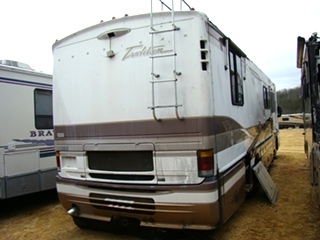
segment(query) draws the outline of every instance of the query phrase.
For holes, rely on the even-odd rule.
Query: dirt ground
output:
[[[261,190],[252,198],[248,199],[229,220],[227,223],[212,231],[171,230],[167,231],[140,227],[133,229],[116,229],[108,227],[103,231],[97,231],[80,229],[75,226],[71,218],[60,205],[55,191],[51,191],[0,201],[0,239],[75,239],[79,240],[84,239],[168,239],[210,239],[214,240],[219,239],[298,239],[313,240],[320,239],[320,213],[314,188],[310,184],[310,176],[309,165],[304,155],[302,129],[283,129],[280,133],[280,149],[277,157],[269,171],[271,176],[279,191],[278,201],[272,206],[265,195]]]

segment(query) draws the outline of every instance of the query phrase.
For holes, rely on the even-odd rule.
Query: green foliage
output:
[[[278,91],[277,92],[277,100],[278,106],[281,106],[283,111],[282,113],[284,114],[301,113],[302,113],[302,100],[301,89],[300,87],[296,87],[296,88],[289,89],[285,89]]]

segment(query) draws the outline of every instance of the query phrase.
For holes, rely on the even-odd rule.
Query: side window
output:
[[[266,109],[270,109],[270,92],[268,88],[264,86],[263,87],[263,96],[264,108]]]
[[[243,84],[242,67],[241,61],[241,57],[235,53],[231,50],[230,51],[229,55],[230,73],[231,88],[232,104],[234,105],[243,106],[244,102]]]
[[[35,125],[36,129],[52,129],[53,127],[53,116],[52,95],[52,91],[50,90],[36,89],[34,91],[34,97],[35,117]]]
[[[270,105],[271,111],[271,113],[274,113],[275,111],[276,106],[275,108],[276,105],[275,100],[275,95],[273,91],[270,91],[270,99],[271,107]]]

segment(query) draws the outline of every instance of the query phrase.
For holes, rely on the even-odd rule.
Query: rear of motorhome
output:
[[[61,203],[79,227],[86,227],[90,220],[96,220],[110,222],[137,223],[143,226],[166,228],[213,229],[226,221],[245,200],[246,193],[254,189],[254,166],[261,162],[266,169],[273,159],[278,147],[278,128],[276,108],[276,87],[270,80],[246,55],[234,42],[213,25],[205,14],[194,11],[170,11],[124,17],[101,23],[75,33],[53,44],[54,68],[53,80],[54,92],[54,131],[59,171],[57,177],[57,189]]]
[[[55,176],[57,172],[53,139],[52,93],[52,75],[34,71],[28,65],[14,61],[6,60],[0,60],[0,94],[1,98],[0,105],[0,133],[0,199],[4,199],[55,188]]]
[[[319,105],[320,97],[319,93],[320,87],[320,41],[316,32],[307,40],[302,37],[298,37],[297,42],[297,68],[301,68],[301,78],[302,102],[304,114],[304,143],[305,153],[310,163],[311,177],[311,184],[315,187],[318,198],[318,204],[320,205],[320,150],[320,112]]]

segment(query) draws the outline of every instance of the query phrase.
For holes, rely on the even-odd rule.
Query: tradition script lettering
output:
[[[172,49],[168,50],[164,49],[164,45],[154,46],[153,49],[151,47],[147,47],[143,45],[135,45],[137,46],[132,46],[127,48],[126,51],[127,51],[123,57],[122,60],[123,61],[129,58],[141,57],[153,55],[158,55],[165,54],[169,53],[173,51]]]

